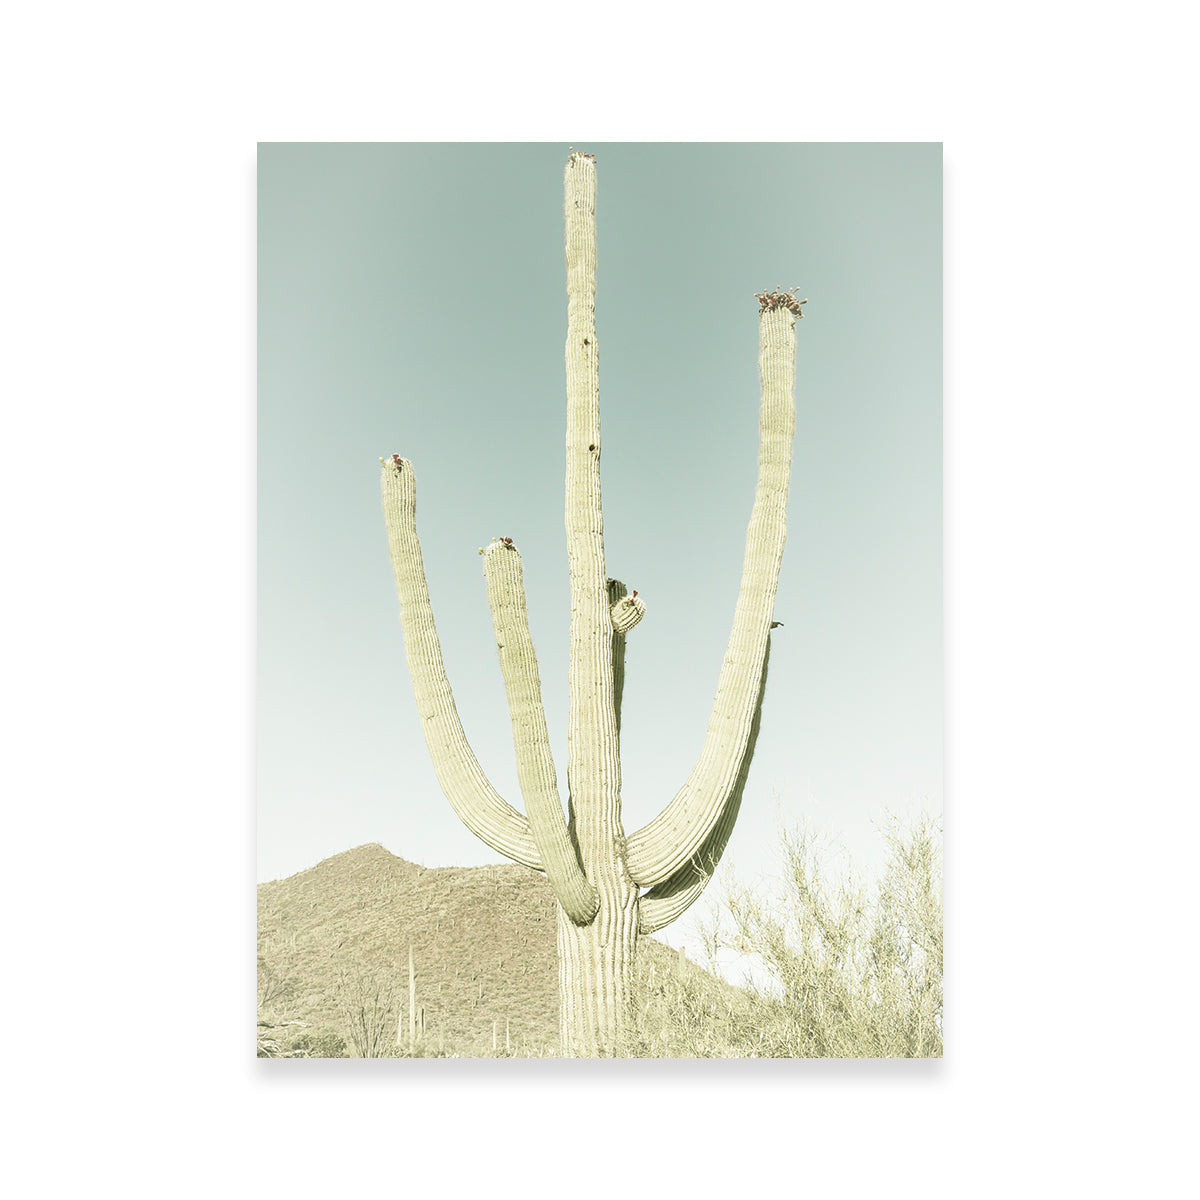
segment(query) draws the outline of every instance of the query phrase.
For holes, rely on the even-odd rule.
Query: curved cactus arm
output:
[[[638,594],[636,590],[630,595],[626,594],[625,585],[619,581],[609,579],[608,585],[610,608],[610,619],[615,632],[622,635],[626,634],[641,621],[647,611],[645,602]]]
[[[742,577],[734,620],[701,753],[685,785],[659,815],[627,839],[627,867],[638,886],[649,887],[666,882],[697,854],[711,835],[736,785],[753,723],[786,536],[786,513],[795,422],[795,325],[799,307],[782,303],[761,309],[759,366],[762,385],[759,469],[755,498],[748,530]]]
[[[641,897],[639,905],[639,934],[652,934],[677,919],[701,894],[711,879],[723,854],[736,822],[760,728],[770,652],[769,638],[750,736],[732,792],[711,833],[697,855],[665,881],[655,886]]]
[[[588,881],[563,813],[543,705],[538,668],[528,618],[520,554],[508,538],[493,541],[484,551],[484,574],[511,719],[518,775],[529,822],[547,875],[562,908],[576,924],[587,924],[596,914],[600,898]]]
[[[505,802],[488,781],[466,739],[447,678],[432,611],[416,527],[416,479],[410,462],[395,455],[382,463],[381,490],[391,558],[400,604],[406,655],[423,732],[440,787],[459,818],[487,845],[518,863],[541,871],[541,858],[527,818]]]
[[[740,794],[731,798],[709,838],[698,854],[667,880],[646,892],[639,900],[639,934],[646,935],[652,934],[672,923],[695,902],[711,880],[735,823],[741,800]]]

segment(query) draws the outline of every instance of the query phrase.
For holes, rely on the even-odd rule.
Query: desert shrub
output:
[[[278,1040],[260,1033],[257,1039],[257,1058],[275,1058],[283,1056],[282,1048]]]
[[[257,1058],[300,1058],[311,1057],[306,1049],[298,1046],[295,1031],[295,1026],[303,1026],[304,1022],[296,1021],[277,1023],[260,1021],[258,1026],[257,1043]]]
[[[390,983],[379,980],[367,971],[342,971],[337,988],[339,1006],[353,1056],[363,1058],[377,1058],[390,1056],[396,1042],[398,1011],[395,990]]]
[[[310,1032],[305,1032],[296,1037],[291,1044],[291,1049],[299,1055],[311,1058],[345,1058],[349,1056],[345,1039],[335,1031],[327,1029],[320,1029]]]
[[[680,956],[643,953],[638,956],[635,979],[636,1017],[634,1030],[621,1052],[623,1057],[672,1058],[717,1058],[750,1056],[745,1027],[748,1018],[749,998],[746,993]]]
[[[257,956],[257,1008],[260,1015],[273,1013],[281,1003],[291,999],[294,991],[294,986],[291,981],[284,979],[273,964],[268,961],[264,954],[260,951]]]
[[[943,966],[941,825],[924,817],[903,833],[894,821],[885,835],[891,854],[882,880],[869,889],[852,870],[832,881],[816,838],[804,828],[782,834],[784,872],[780,887],[766,897],[728,877],[707,935],[710,955],[731,951],[748,961],[747,1002],[730,1034],[746,1053],[770,1057],[940,1057],[942,1053],[942,970]]]
[[[409,1048],[406,1029],[402,1040],[396,1041],[394,1029],[391,1041],[382,1047],[378,1057],[393,1059],[439,1058],[453,1058],[462,1056],[454,1046],[439,1045],[432,1039],[419,1040],[414,1048]]]
[[[304,1024],[290,1018],[285,1009],[294,996],[294,984],[289,980],[285,980],[261,952],[262,938],[257,959],[257,1058],[303,1057],[305,1053],[295,1051],[281,1031],[295,1032],[288,1027]]]

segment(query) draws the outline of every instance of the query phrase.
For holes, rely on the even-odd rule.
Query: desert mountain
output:
[[[367,844],[334,856],[296,875],[258,886],[258,938],[260,999],[267,979],[267,1000],[260,1010],[275,1021],[303,1021],[308,1032],[330,1031],[348,1039],[345,1012],[347,997],[377,990],[388,999],[395,1031],[408,1031],[408,953],[412,946],[416,980],[416,1004],[424,1009],[426,1044],[465,1054],[490,1052],[494,1035],[515,1054],[538,1054],[559,1044],[555,901],[544,875],[514,864],[468,868],[425,868],[394,855],[378,844]],[[673,968],[677,956],[661,943],[645,939],[645,959]]]

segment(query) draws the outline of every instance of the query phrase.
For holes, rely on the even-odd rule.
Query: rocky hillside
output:
[[[416,1004],[425,1010],[425,1048],[464,1055],[491,1054],[494,1032],[500,1052],[531,1056],[555,1051],[559,1043],[555,903],[549,884],[541,874],[517,865],[426,869],[396,856],[377,844],[367,844],[328,859],[294,876],[258,886],[259,1019],[276,1026],[269,1035],[286,1045],[301,1031],[313,1038],[331,1034],[351,1042],[346,1013],[365,999],[388,1007],[388,1047],[395,1047],[398,1029],[408,1041],[408,952],[412,946],[416,980]],[[658,977],[680,970],[673,950],[646,938],[641,957]]]

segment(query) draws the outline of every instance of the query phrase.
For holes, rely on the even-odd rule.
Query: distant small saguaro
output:
[[[409,1041],[410,1051],[415,1051],[416,1039],[415,971],[414,962],[413,947],[410,941],[409,950],[409,1011],[410,1015],[409,1026]]]

